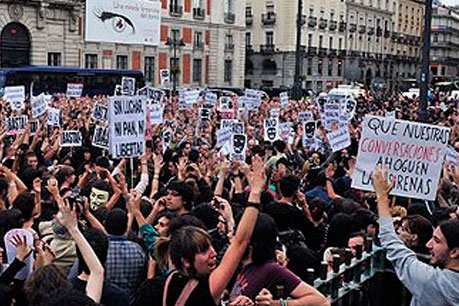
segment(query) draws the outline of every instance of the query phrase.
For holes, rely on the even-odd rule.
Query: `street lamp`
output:
[[[295,71],[293,89],[293,98],[297,100],[301,99],[302,93],[300,76],[301,70],[302,57],[301,46],[301,37],[303,17],[302,12],[302,4],[303,0],[298,0],[297,26],[296,39],[296,43],[295,66]]]
[[[174,67],[171,67],[171,71],[173,78],[173,85],[172,96],[176,95],[177,90],[177,75],[179,67],[177,64],[177,49],[181,47],[185,46],[185,44],[182,39],[177,39],[174,37],[172,38],[168,37],[166,43],[166,45],[172,47],[173,49],[174,63]]]
[[[419,107],[418,111],[419,117],[418,118],[420,122],[427,122],[428,116],[427,109],[428,89],[430,62],[431,30],[432,4],[432,0],[426,0],[425,16],[425,20],[423,38],[422,60],[421,69],[420,96]]]

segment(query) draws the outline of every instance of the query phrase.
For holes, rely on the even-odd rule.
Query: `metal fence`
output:
[[[382,285],[379,280],[375,278],[376,273],[384,271],[385,254],[384,249],[373,244],[373,240],[367,236],[363,245],[357,245],[354,253],[349,249],[336,249],[333,256],[332,266],[332,270],[329,272],[329,262],[322,262],[319,273],[319,278],[313,279],[315,271],[312,269],[308,270],[310,277],[308,282],[325,295],[331,301],[332,305],[358,305],[360,306],[371,305],[370,288],[375,286],[371,282],[379,282],[376,286]]]

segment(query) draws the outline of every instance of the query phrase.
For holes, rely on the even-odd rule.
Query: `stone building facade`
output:
[[[244,6],[242,0],[213,1],[209,0],[161,0],[162,13],[159,46],[152,46],[111,43],[85,42],[85,0],[33,0],[31,1],[0,1],[1,55],[1,67],[9,67],[31,65],[43,65],[114,69],[130,69],[143,71],[147,81],[156,86],[160,86],[160,69],[169,69],[177,73],[178,87],[234,86],[243,87],[245,58],[244,37],[245,33]]]
[[[422,22],[424,13],[423,2],[415,0],[326,0],[320,1],[302,0],[302,32],[301,47],[302,53],[301,76],[304,88],[320,91],[326,91],[340,84],[355,81],[370,86],[375,79],[386,79],[388,87],[395,88],[406,78],[414,77],[420,61]],[[290,87],[293,83],[295,67],[296,23],[298,11],[298,1],[269,0],[265,1],[248,0],[246,7],[246,22],[247,26],[246,39],[247,52],[246,73],[246,84],[255,87],[265,86],[280,87]]]

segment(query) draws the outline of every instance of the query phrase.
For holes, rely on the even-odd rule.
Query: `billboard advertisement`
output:
[[[155,46],[159,45],[159,41],[161,17],[161,1],[139,0],[86,0],[86,26],[85,33],[86,41],[95,42],[121,43],[128,44],[139,44]]]

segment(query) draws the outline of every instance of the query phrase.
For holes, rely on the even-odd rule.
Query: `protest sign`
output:
[[[109,126],[110,152],[113,158],[134,157],[143,156],[145,149],[146,109],[147,110],[145,97],[139,96],[121,96],[119,97],[110,97],[109,110]]]
[[[120,85],[116,85],[115,88],[114,92],[114,96],[120,96],[124,95],[122,93],[122,86]]]
[[[209,120],[211,115],[211,111],[209,109],[205,108],[200,108],[199,111],[199,118],[201,122],[206,121],[208,121]]]
[[[324,111],[324,107],[325,103],[329,103],[328,102],[327,98],[323,97],[318,97],[315,101],[320,114],[322,114]]]
[[[219,111],[221,119],[234,119],[235,117],[235,111],[232,109],[229,109],[225,110],[221,110]]]
[[[450,129],[445,127],[429,125],[420,123],[373,116],[366,116],[362,124],[363,129],[352,183],[352,187],[372,191],[373,187],[371,181],[371,175],[377,164],[389,167],[389,180],[396,176],[396,183],[390,194],[426,200],[435,200],[442,166],[450,135]]]
[[[279,117],[280,113],[280,109],[278,108],[274,108],[270,110],[270,117],[274,118]]]
[[[6,250],[7,260],[8,264],[12,263],[16,257],[17,254],[16,250],[16,246],[12,242],[12,238],[18,234],[23,240],[25,236],[27,247],[34,249],[34,239],[32,233],[26,229],[15,228],[10,230],[5,234],[4,239],[4,243]],[[20,270],[16,274],[14,278],[20,280],[24,280],[33,272],[34,262],[34,256],[30,255],[25,258],[25,266]]]
[[[189,105],[186,100],[186,92],[181,90],[181,91],[178,92],[179,110],[185,110],[193,105]]]
[[[97,125],[94,130],[94,132],[92,140],[92,146],[108,150],[109,148],[109,132],[107,127],[103,126]]]
[[[396,119],[396,111],[389,111],[391,112],[386,112],[386,113],[385,117],[389,119]]]
[[[345,103],[346,101],[344,110],[342,113],[344,114],[347,121],[351,120],[354,117],[357,104],[357,103],[358,102],[353,99],[347,99],[346,98]]]
[[[445,162],[449,165],[453,165],[457,170],[458,166],[458,162],[457,159],[459,155],[455,149],[452,146],[448,146],[446,151],[445,154]]]
[[[32,114],[33,118],[37,118],[41,116],[46,112],[47,106],[47,105],[44,99],[44,95],[42,94],[39,95],[39,96],[31,98],[31,102]]]
[[[78,130],[63,130],[62,133],[60,140],[60,146],[63,147],[78,147],[82,146],[82,135],[80,131]]]
[[[259,92],[255,90],[250,89],[246,89],[245,91],[244,100],[243,99],[245,107],[249,110],[258,110],[259,107],[261,102],[261,96]]]
[[[150,125],[155,125],[163,123],[163,117],[164,109],[162,105],[158,104],[151,104],[150,106],[149,104],[150,118]]]
[[[220,122],[220,129],[227,129],[232,130],[233,124],[236,121],[232,119],[222,119]]]
[[[17,116],[6,118],[6,131],[8,135],[19,134],[24,132],[28,121],[28,117],[25,115],[21,115],[23,116]]]
[[[47,125],[56,126],[58,126],[57,127],[61,125],[61,110],[59,109],[53,108],[49,108],[48,111]]]
[[[92,114],[92,118],[96,120],[103,121],[107,121],[108,119],[108,107],[99,103],[96,103],[94,106]]]
[[[122,95],[133,96],[135,93],[135,78],[127,77],[122,77],[121,87],[121,91]]]
[[[289,143],[292,143],[293,141],[293,137],[291,137],[293,134],[294,133],[292,123],[288,122],[284,122],[286,123],[280,123],[279,126],[279,130],[281,139]]]
[[[279,94],[281,105],[282,107],[286,107],[288,105],[289,99],[288,94],[287,92],[283,92]]]
[[[163,149],[163,153],[168,149],[172,140],[172,138],[173,134],[171,129],[169,128],[162,131],[162,139]]]
[[[305,111],[307,112],[299,112],[298,115],[299,120],[304,122],[305,121],[309,121],[314,120],[313,113],[309,111]]]
[[[39,130],[40,124],[39,126],[39,121],[35,119],[31,120],[28,121],[28,122],[30,126],[30,135],[32,136],[36,134]]]
[[[272,118],[268,119],[264,119],[264,140],[267,141],[273,142],[278,139],[279,139],[278,124],[278,118]]]
[[[231,142],[230,161],[238,160],[239,161],[244,161],[245,163],[246,154],[247,140],[247,136],[244,134],[233,134],[231,138]]]
[[[207,92],[205,95],[205,102],[210,104],[215,105],[216,102],[218,98],[217,95],[211,92]]]
[[[217,130],[216,137],[217,135],[217,140],[216,147],[219,148],[226,144],[231,138],[233,133],[232,134],[232,130],[230,129],[224,128],[226,129],[221,129]]]
[[[191,108],[194,103],[198,102],[200,96],[199,95],[199,90],[187,90],[189,91],[184,91],[185,97],[185,101]]]
[[[244,124],[242,122],[234,121],[232,125],[232,132],[235,134],[244,134]]]
[[[25,86],[6,86],[4,90],[4,97],[5,101],[9,102],[10,105],[12,110],[16,111],[20,111],[24,109],[25,107],[24,103],[25,97]]]
[[[233,102],[231,98],[229,97],[220,97],[219,102],[219,110],[228,110],[233,109]]]
[[[68,83],[67,86],[66,96],[69,98],[74,98],[81,97],[83,90],[84,85],[81,83]]]
[[[340,118],[340,108],[339,104],[335,103],[325,103],[323,107],[324,111],[322,114],[321,118],[323,119],[324,128],[327,130],[331,130],[334,123],[339,124]]]
[[[304,147],[308,147],[311,148],[311,146],[315,143],[315,139],[317,123],[316,121],[306,121],[308,122],[303,122],[303,133],[302,142]]]
[[[343,126],[345,127],[340,127],[340,128],[327,134],[327,137],[330,145],[333,152],[336,152],[346,148],[351,145],[351,140],[349,132],[348,126]]]
[[[168,69],[161,69],[160,72],[161,86],[165,86],[169,81],[170,83],[170,70]]]

